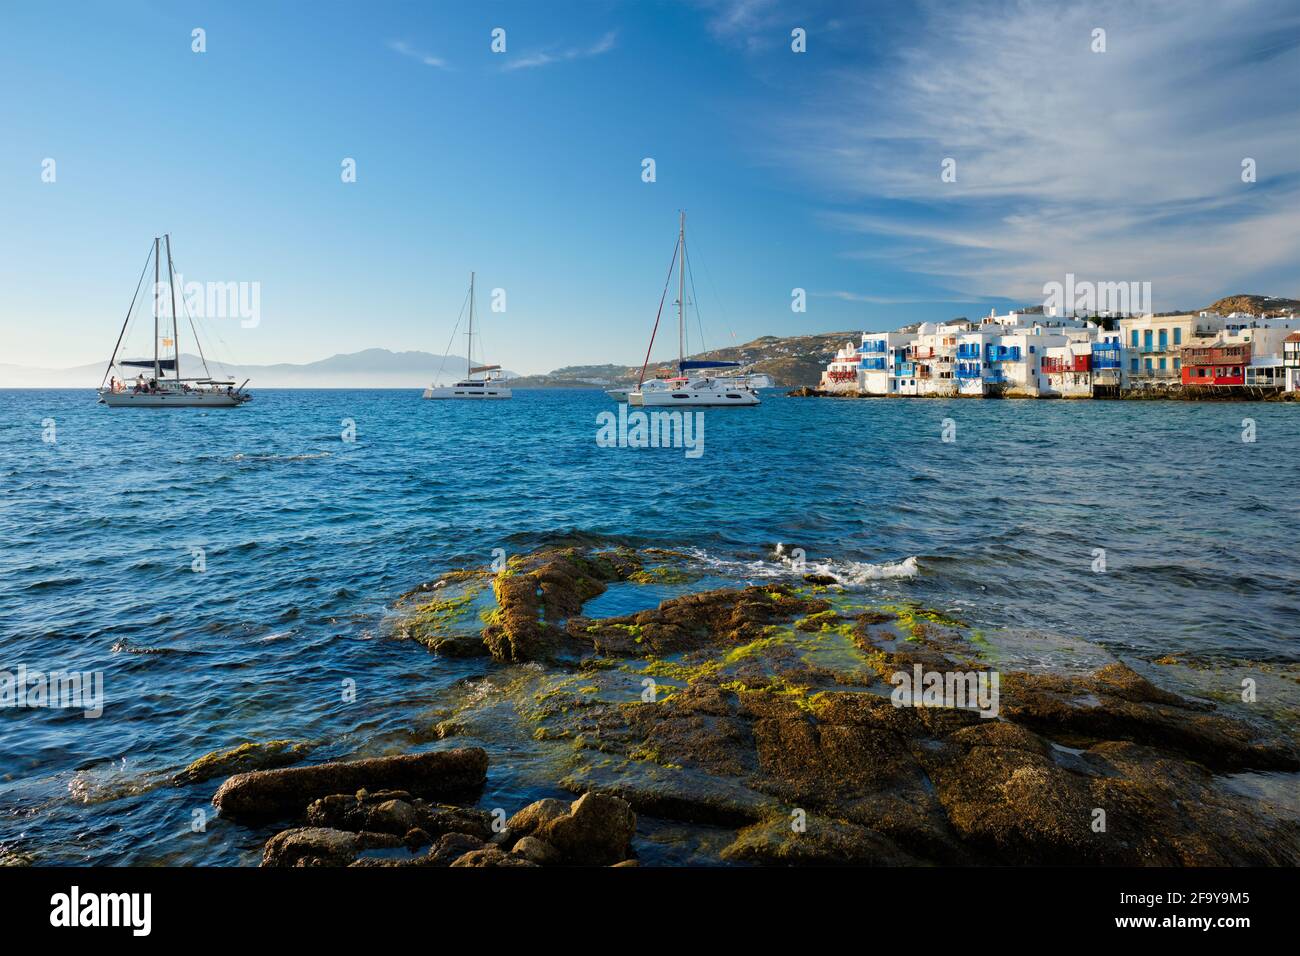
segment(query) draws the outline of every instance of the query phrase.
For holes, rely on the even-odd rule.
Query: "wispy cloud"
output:
[[[390,49],[406,57],[414,59],[427,66],[440,69],[450,69],[449,65],[444,59],[419,50],[403,40],[392,40],[387,44]]]
[[[822,292],[814,291],[811,295],[815,298],[827,298],[860,304],[883,305],[896,305],[941,303],[945,304],[958,303],[965,304],[980,300],[984,296],[961,295],[952,293],[884,295],[868,294],[838,290]]]
[[[509,60],[502,68],[506,71],[541,67],[552,64],[597,56],[613,50],[617,39],[617,31],[609,31],[591,45],[580,47],[572,47],[565,49],[535,51]]]
[[[908,251],[893,260],[901,269],[977,295],[1029,297],[1066,272],[1095,279],[1152,281],[1157,307],[1200,306],[1226,291],[1295,293],[1300,285],[1300,12],[1286,0],[1117,0],[1070,6],[1039,0],[987,0],[966,5],[924,4],[922,26],[897,38],[897,47],[869,64],[841,69],[790,123],[782,160],[802,170],[842,201],[828,220],[863,237],[862,259],[900,239]],[[957,161],[957,182],[941,182],[940,162],[949,156]],[[1241,163],[1248,156],[1257,162],[1258,182],[1243,183]],[[1106,29],[1106,53],[1091,51],[1093,29]],[[738,1],[727,22],[743,23],[753,12]]]

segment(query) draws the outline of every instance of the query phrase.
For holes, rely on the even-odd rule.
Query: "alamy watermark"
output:
[[[180,273],[175,273],[175,288],[190,316],[195,318],[238,319],[242,328],[256,328],[260,323],[260,282],[255,281],[225,282],[215,281],[186,283]],[[167,302],[170,290],[166,282],[160,282],[155,290],[160,299]]]
[[[1073,273],[1067,273],[1064,282],[1051,281],[1043,284],[1044,313],[1049,316],[1063,317],[1069,314],[1091,315],[1105,313],[1113,315],[1145,315],[1153,312],[1150,282],[1106,282],[1078,281]]]
[[[99,718],[103,712],[103,672],[29,671],[25,665],[19,664],[15,671],[0,670],[0,708],[82,709],[84,718]]]
[[[627,404],[620,404],[618,412],[602,411],[596,415],[596,445],[603,448],[683,448],[687,459],[700,458],[704,451],[704,413],[678,410],[645,412],[639,410],[629,412]]]
[[[896,685],[890,699],[896,707],[939,707],[977,710],[982,718],[993,718],[998,715],[1000,674],[996,672],[926,671],[919,663],[914,665],[913,672],[898,671],[891,676],[890,683]]]

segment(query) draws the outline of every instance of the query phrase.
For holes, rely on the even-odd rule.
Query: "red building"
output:
[[[1247,344],[1226,344],[1219,342],[1207,345],[1183,347],[1181,355],[1181,381],[1184,386],[1240,386],[1245,384],[1245,369],[1251,360],[1251,346]]]

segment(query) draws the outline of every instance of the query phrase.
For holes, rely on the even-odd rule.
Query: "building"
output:
[[[1183,350],[1181,383],[1185,386],[1239,387],[1260,390],[1283,390],[1286,386],[1284,345],[1300,326],[1300,319],[1258,319],[1254,317],[1235,314],[1224,318],[1224,329],[1213,335],[1199,336]]]
[[[1211,336],[1225,328],[1225,320],[1214,313],[1203,312],[1198,314],[1181,314],[1169,316],[1152,315],[1125,317],[1120,320],[1123,362],[1121,386],[1127,389],[1166,388],[1180,384],[1182,379],[1183,347],[1198,337]]]
[[[1300,391],[1300,332],[1288,334],[1284,341],[1283,364],[1285,371],[1285,390],[1289,392]]]

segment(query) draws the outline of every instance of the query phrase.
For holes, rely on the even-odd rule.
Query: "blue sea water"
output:
[[[0,669],[103,671],[106,709],[97,720],[54,709],[0,709],[0,850],[32,853],[39,863],[255,863],[267,833],[212,818],[208,802],[220,779],[182,788],[165,784],[169,776],[206,752],[243,742],[281,738],[319,742],[316,757],[348,757],[444,746],[427,731],[447,693],[494,665],[441,659],[390,634],[384,623],[397,596],[451,568],[488,565],[496,547],[514,555],[558,539],[690,549],[724,582],[790,573],[775,549],[804,548],[808,560],[868,594],[955,609],[985,631],[1015,634],[1027,656],[1075,639],[1135,663],[1174,654],[1201,662],[1295,664],[1300,606],[1300,405],[1260,403],[810,400],[769,392],[759,408],[705,410],[704,455],[689,459],[681,449],[598,448],[596,415],[614,406],[598,391],[520,391],[512,401],[486,404],[427,402],[408,391],[261,391],[251,405],[235,410],[110,410],[83,391],[0,391]],[[484,806],[515,806],[543,794],[506,752],[494,752]],[[355,680],[356,701],[343,701],[339,688]],[[955,423],[955,441],[941,441],[945,418]],[[1255,441],[1242,441],[1245,419],[1253,420]],[[625,611],[604,598],[598,614]]]

